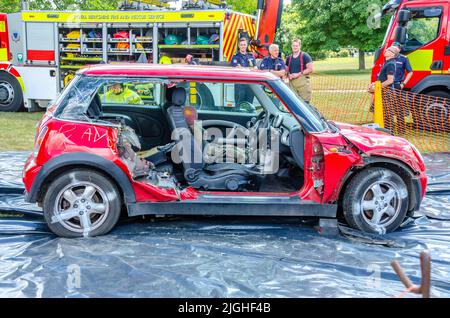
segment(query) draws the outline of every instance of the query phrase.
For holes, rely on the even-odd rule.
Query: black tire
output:
[[[73,169],[58,176],[52,181],[45,194],[43,203],[44,217],[47,224],[53,233],[61,237],[72,238],[87,236],[92,237],[107,234],[115,226],[119,219],[121,212],[121,200],[119,191],[113,182],[108,178],[97,172],[84,169]],[[58,215],[62,215],[56,211],[63,206],[67,207],[61,212],[74,211],[78,215],[66,220],[57,220]],[[92,229],[84,229],[81,218],[78,214],[81,210],[81,215],[89,211],[87,215],[92,223]],[[72,204],[65,197],[64,189],[71,189],[72,193],[76,195],[77,204]],[[95,192],[92,196],[92,200],[81,202],[86,190],[89,186],[94,188]],[[94,213],[94,204],[97,206],[104,206],[104,213]],[[80,230],[76,227],[79,222]],[[91,202],[92,207],[88,206]]]
[[[17,79],[12,75],[8,73],[1,71],[0,74],[0,111],[9,112],[16,112],[24,110],[23,98],[23,94],[22,89]],[[11,92],[14,94],[11,96]]]
[[[437,102],[433,101],[425,105],[422,105],[419,111],[419,115],[417,119],[419,124],[424,126],[425,130],[429,131],[436,132],[450,131],[450,93],[440,90],[436,90],[425,93],[428,95],[433,97],[437,97],[446,99],[446,103]],[[425,97],[424,100],[428,100]]]
[[[342,205],[345,219],[351,227],[365,232],[382,234],[394,231],[398,228],[405,218],[408,210],[408,195],[407,186],[399,175],[389,169],[381,168],[368,168],[358,173],[349,183],[344,193]],[[377,214],[375,210],[365,209],[365,207],[371,205],[380,210],[380,223],[372,222]],[[373,188],[378,189],[377,184],[381,190],[381,196],[376,196]],[[387,190],[391,189],[396,192],[396,196],[389,199],[392,193]],[[386,212],[382,212],[387,208],[390,214],[395,214],[391,216]],[[386,217],[382,223],[383,215]]]
[[[202,110],[207,110],[209,109],[214,110],[215,106],[214,98],[210,90],[206,85],[201,83],[197,83],[196,86],[197,94],[197,109]]]

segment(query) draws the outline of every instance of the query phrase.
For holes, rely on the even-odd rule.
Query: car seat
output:
[[[250,184],[252,180],[251,176],[258,173],[247,167],[236,163],[205,164],[203,156],[203,146],[196,141],[192,134],[185,117],[183,109],[185,105],[187,95],[185,88],[175,88],[171,93],[172,96],[171,105],[167,110],[169,123],[173,131],[172,133],[177,143],[175,147],[178,158],[172,158],[172,160],[182,163],[184,170],[184,176],[187,183],[191,186],[195,188],[207,190],[225,190],[236,191]]]

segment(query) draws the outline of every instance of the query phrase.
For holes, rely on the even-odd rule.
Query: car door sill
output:
[[[234,215],[239,216],[302,216],[325,217],[336,217],[337,208],[337,204],[322,204],[307,200],[303,200],[296,196],[234,196],[207,194],[202,194],[195,200],[160,202],[143,202],[127,204],[128,212],[129,216],[148,215],[205,215],[230,216]]]

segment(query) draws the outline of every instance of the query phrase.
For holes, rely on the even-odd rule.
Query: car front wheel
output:
[[[369,168],[357,174],[349,183],[345,191],[343,199],[343,206],[344,216],[349,225],[364,232],[383,234],[391,232],[397,229],[405,218],[408,207],[408,192],[406,184],[399,175],[389,169],[381,168]]]
[[[76,237],[97,236],[106,234],[114,227],[120,217],[121,207],[121,200],[116,186],[107,178],[101,174],[93,171],[78,169],[80,170],[71,170],[55,178],[48,188],[45,195],[43,203],[44,217],[47,224],[52,231],[58,236],[72,238]]]

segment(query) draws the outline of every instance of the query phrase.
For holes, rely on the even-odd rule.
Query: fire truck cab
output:
[[[446,0],[392,0],[383,7],[383,15],[390,14],[392,15],[383,43],[376,53],[372,74],[372,82],[375,81],[384,63],[384,51],[396,42],[402,45],[402,53],[408,57],[413,70],[413,76],[404,88],[413,92],[446,98],[450,98],[450,2]],[[433,105],[440,107],[438,111],[432,107],[424,107],[422,111],[440,114],[440,122],[448,121],[450,112],[449,105],[438,104]]]

